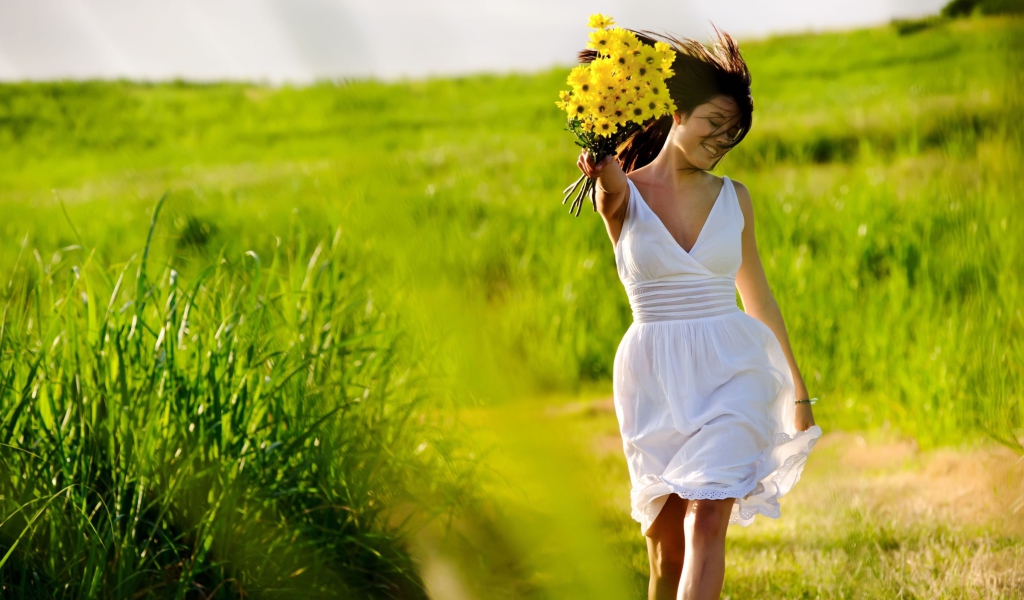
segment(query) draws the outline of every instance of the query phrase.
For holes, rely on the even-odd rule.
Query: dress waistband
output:
[[[706,279],[694,281],[651,282],[638,284],[627,289],[627,293],[632,310],[634,322],[640,323],[681,319],[691,319],[722,315],[740,310],[736,303],[734,279]]]

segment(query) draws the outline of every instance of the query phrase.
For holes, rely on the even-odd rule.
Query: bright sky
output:
[[[775,33],[848,28],[937,13],[946,0],[501,0],[135,0],[0,0],[0,81],[65,78],[193,79],[241,79],[303,83],[319,78],[374,77],[385,79],[480,72],[526,71],[575,63],[576,52],[585,46],[587,16],[597,11],[614,17],[619,25],[706,39],[709,20],[741,40]]]

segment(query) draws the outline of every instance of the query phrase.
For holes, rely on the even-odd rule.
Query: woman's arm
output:
[[[628,181],[626,176],[614,155],[607,156],[598,164],[594,162],[594,157],[584,150],[577,161],[577,165],[582,172],[592,179],[596,179],[596,196],[595,200],[597,211],[601,214],[614,247],[618,240],[624,220],[628,193]]]
[[[774,332],[784,352],[791,370],[795,386],[796,400],[810,397],[793,355],[783,317],[770,288],[760,260],[755,238],[753,205],[748,190],[743,184],[733,181],[744,219],[744,228],[742,234],[742,263],[736,277],[736,285],[740,293],[745,312],[761,321]],[[802,431],[815,424],[809,403],[796,404],[795,416],[797,429]]]

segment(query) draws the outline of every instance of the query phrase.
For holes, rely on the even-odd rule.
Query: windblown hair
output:
[[[752,123],[753,102],[751,94],[751,76],[735,40],[726,33],[713,26],[717,38],[710,48],[691,38],[677,38],[667,34],[630,30],[645,44],[653,46],[656,41],[665,41],[677,54],[672,66],[674,74],[666,80],[666,88],[678,111],[688,115],[698,106],[718,95],[724,95],[733,99],[739,108],[739,132],[726,147],[731,148],[740,143],[749,131]],[[652,162],[663,148],[673,124],[672,114],[649,121],[618,148],[618,156],[622,169],[628,173]],[[588,49],[578,53],[579,63],[588,63],[598,57],[596,51]],[[708,137],[715,137],[730,119]],[[711,167],[717,166],[720,157]]]

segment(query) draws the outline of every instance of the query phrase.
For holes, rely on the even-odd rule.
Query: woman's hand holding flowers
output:
[[[614,155],[609,155],[596,164],[593,155],[584,148],[579,158],[577,164],[581,171],[589,178],[595,181],[597,189],[608,195],[617,195],[625,192],[628,184],[626,176]]]

